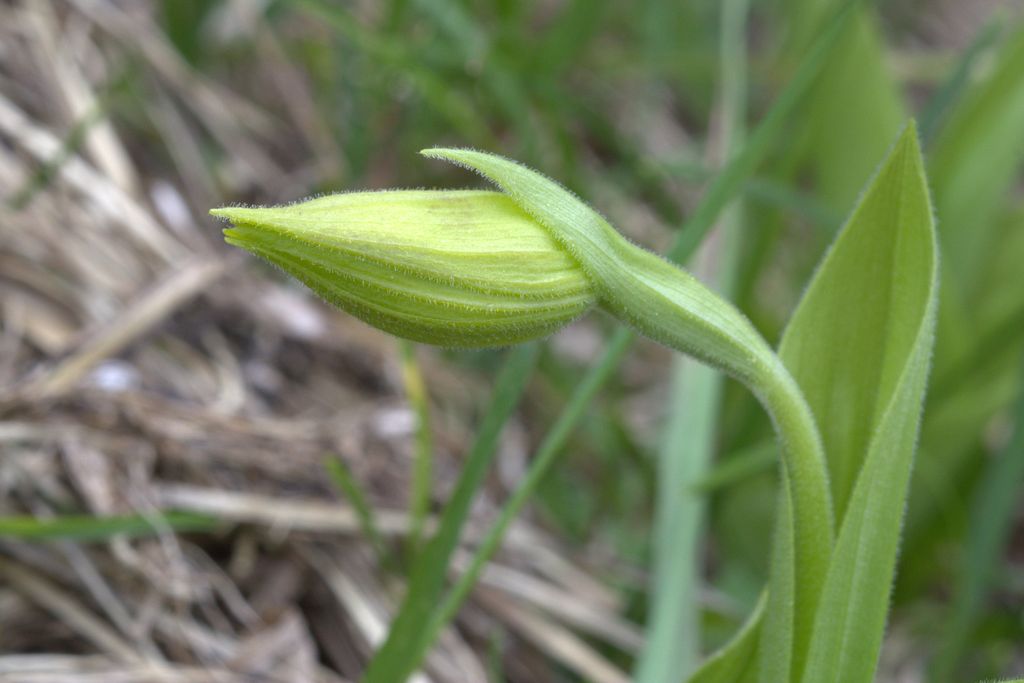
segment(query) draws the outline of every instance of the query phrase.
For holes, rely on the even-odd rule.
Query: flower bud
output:
[[[254,253],[299,279],[324,299],[375,327],[404,338],[449,347],[467,348],[509,345],[548,335],[580,315],[595,302],[592,288],[581,268],[545,229],[502,193],[478,191],[388,191],[329,195],[286,206],[263,208],[231,207],[211,210],[211,214],[229,220],[234,227],[224,230],[226,241]]]

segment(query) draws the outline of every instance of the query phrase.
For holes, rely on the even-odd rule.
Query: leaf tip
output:
[[[461,148],[434,147],[423,149],[419,152],[422,156],[433,159],[456,161],[461,157],[467,153],[472,152],[472,150]]]
[[[920,140],[917,122],[914,118],[910,118],[905,125],[896,143],[896,148],[901,151],[909,153],[918,158],[921,156]]]

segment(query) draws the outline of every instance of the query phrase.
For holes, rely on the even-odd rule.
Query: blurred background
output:
[[[638,243],[663,251],[699,203],[708,183],[739,150],[789,83],[840,3],[823,0],[349,0],[2,0],[0,21],[0,681],[340,681],[358,679],[403,593],[415,463],[432,453],[429,509],[436,513],[449,497],[506,351],[458,352],[404,345],[327,306],[293,282],[224,245],[207,209],[232,203],[273,204],[333,191],[403,187],[480,187],[478,178],[416,154],[433,145],[473,146],[519,159],[568,185]],[[693,263],[775,342],[822,252],[909,116],[918,118],[943,246],[943,311],[879,681],[972,680],[1024,672],[1024,410],[1020,404],[1024,347],[1024,28],[1021,1],[895,0],[860,6],[820,61],[815,81],[767,138],[763,160],[739,192],[715,233]],[[654,532],[663,426],[689,407],[669,400],[670,352],[638,341],[599,393],[457,619],[428,658],[419,681],[626,681],[645,655],[645,626],[659,596],[651,569],[663,535]],[[753,399],[728,382],[711,419],[705,465],[684,490],[708,520],[688,556],[699,628],[686,631],[688,646],[707,653],[738,628],[765,580],[776,480],[771,427]],[[609,320],[592,315],[546,341],[524,399],[506,428],[450,574],[455,577],[614,328]]]

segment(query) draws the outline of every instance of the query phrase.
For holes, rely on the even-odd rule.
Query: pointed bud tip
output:
[[[226,243],[245,249],[249,249],[248,242],[245,237],[251,234],[251,230],[247,231],[242,228],[252,227],[254,222],[252,214],[256,209],[240,207],[220,207],[209,210],[210,215],[222,220],[226,223],[222,230],[222,234]]]
[[[228,222],[233,226],[241,226],[244,224],[250,227],[258,227],[269,219],[273,214],[269,213],[269,209],[260,207],[226,206],[209,210],[209,215]]]

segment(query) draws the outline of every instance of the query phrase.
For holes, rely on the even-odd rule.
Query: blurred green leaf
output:
[[[205,21],[211,10],[215,9],[218,3],[207,0],[162,0],[159,7],[165,33],[172,43],[187,61],[194,63],[198,60],[203,42],[202,32],[205,25]]]
[[[946,623],[944,635],[937,649],[932,668],[932,681],[938,683],[954,680],[960,660],[968,651],[970,635],[983,614],[986,599],[996,580],[1001,559],[1005,550],[1017,506],[1020,487],[1024,479],[1024,372],[1020,372],[1018,402],[1014,414],[1015,427],[1013,436],[997,456],[987,464],[981,483],[974,495],[963,555],[964,559],[955,589],[951,617]]]

